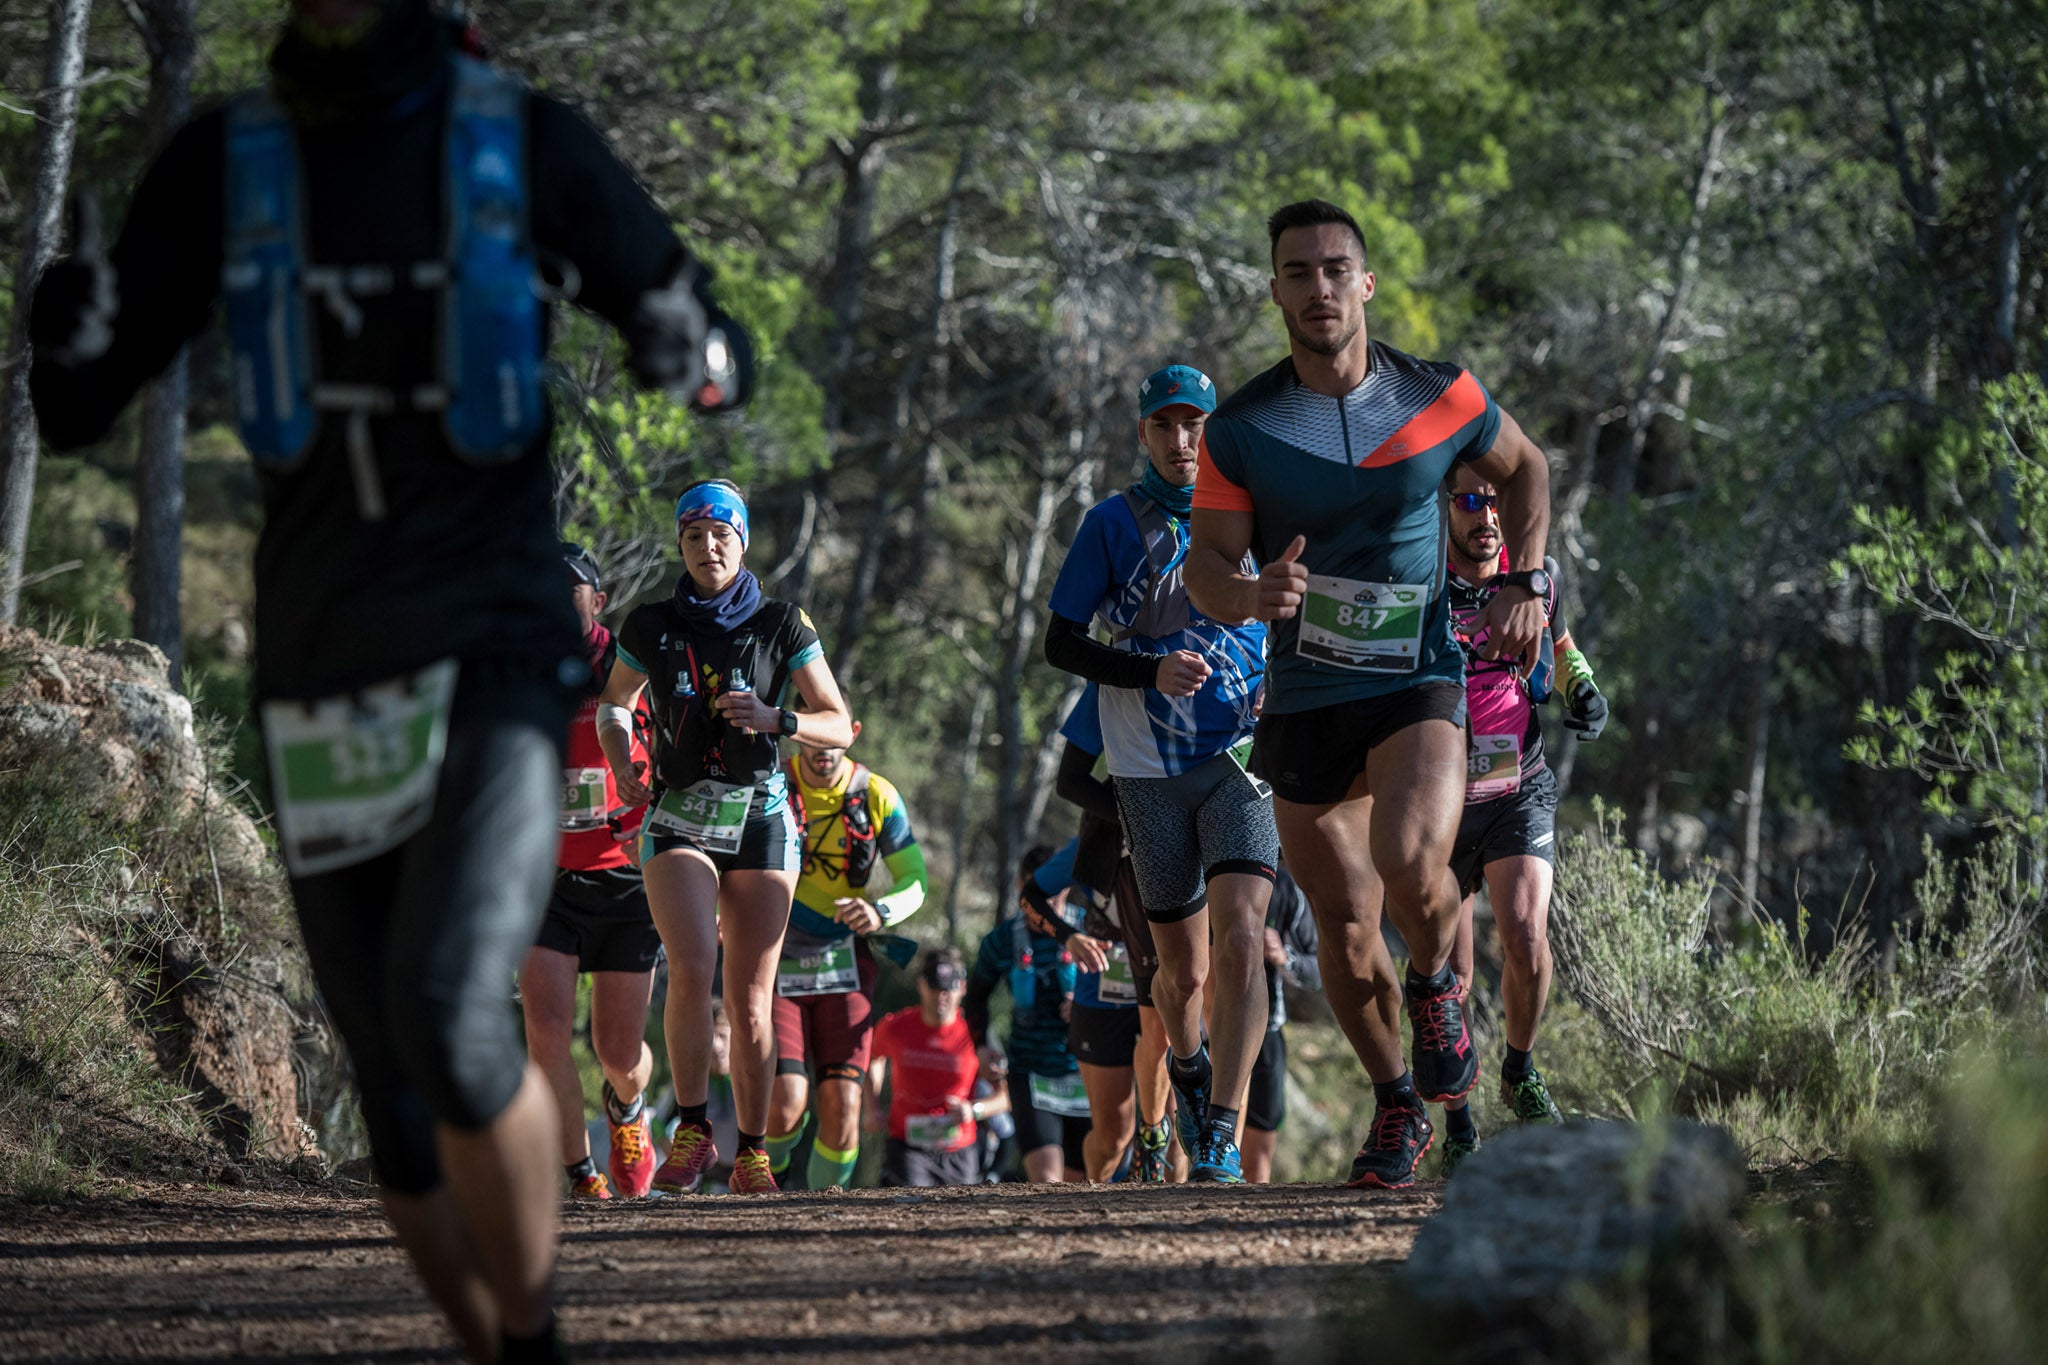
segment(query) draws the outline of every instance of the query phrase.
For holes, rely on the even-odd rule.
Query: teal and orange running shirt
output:
[[[1262,566],[1276,558],[1298,533],[1307,541],[1301,560],[1311,575],[1311,597],[1297,617],[1274,623],[1268,641],[1266,712],[1293,713],[1395,693],[1429,681],[1462,682],[1462,655],[1453,641],[1444,581],[1447,547],[1442,481],[1455,462],[1475,459],[1490,451],[1500,428],[1500,410],[1478,381],[1457,365],[1424,361],[1373,340],[1367,377],[1341,400],[1302,385],[1289,358],[1248,382],[1222,404],[1206,425],[1193,502],[1194,508],[1254,513],[1253,553]]]

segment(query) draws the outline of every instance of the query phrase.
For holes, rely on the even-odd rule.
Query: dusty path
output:
[[[789,1356],[821,1364],[884,1357],[909,1363],[1238,1358],[1298,1359],[1331,1342],[1315,1321],[1353,1306],[1384,1282],[1438,1202],[1434,1184],[1395,1195],[1310,1185],[1255,1189],[1053,1187],[688,1199],[567,1209],[561,1283],[564,1319],[579,1359],[634,1361],[688,1356],[737,1361]],[[383,1361],[454,1358],[455,1351],[412,1281],[374,1205],[365,1198],[299,1190],[267,1192],[164,1188],[127,1201],[38,1208],[0,1202],[0,1361],[19,1362],[331,1358]]]

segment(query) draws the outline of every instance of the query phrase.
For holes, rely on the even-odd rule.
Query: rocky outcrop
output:
[[[1651,1352],[1659,1358],[1687,1358],[1687,1343],[1712,1339],[1712,1325],[1697,1318],[1723,1299],[1713,1291],[1734,1243],[1735,1220],[1746,1189],[1745,1162],[1728,1133],[1716,1127],[1676,1120],[1651,1124],[1584,1122],[1510,1130],[1464,1161],[1447,1187],[1442,1213],[1423,1229],[1403,1273],[1409,1291],[1448,1323],[1462,1324],[1479,1359],[1499,1343],[1545,1342],[1546,1358],[1601,1358],[1604,1346],[1637,1339],[1646,1328],[1667,1348]]]
[[[278,868],[255,824],[216,781],[197,735],[190,701],[171,687],[165,655],[143,641],[123,640],[88,649],[52,643],[26,630],[0,629],[0,771],[32,777],[11,790],[29,792],[26,808],[0,812],[0,823],[11,829],[39,817],[85,821],[108,845],[127,849],[134,876],[122,875],[119,913],[99,919],[97,932],[159,1062],[190,1095],[204,1124],[238,1158],[254,1155],[290,1160],[313,1154],[301,1113],[293,1055],[298,1028],[289,986],[305,976]]]

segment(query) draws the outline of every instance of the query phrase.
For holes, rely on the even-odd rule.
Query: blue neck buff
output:
[[[1186,518],[1191,515],[1193,487],[1175,485],[1166,480],[1148,460],[1144,475],[1136,486],[1139,492],[1175,516]]]
[[[730,633],[754,614],[759,607],[763,596],[758,580],[750,570],[742,567],[733,581],[723,591],[712,597],[700,596],[696,582],[686,570],[679,576],[672,598],[672,605],[677,614],[691,627],[709,633]]]

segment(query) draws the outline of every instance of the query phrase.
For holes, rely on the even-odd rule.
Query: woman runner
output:
[[[853,740],[850,716],[808,616],[795,605],[766,597],[742,561],[748,538],[747,506],[737,485],[713,479],[688,488],[677,502],[677,533],[685,568],[670,599],[635,608],[621,632],[596,724],[623,801],[652,803],[643,827],[642,862],[648,900],[670,964],[663,1020],[680,1115],[674,1141],[652,1187],[668,1194],[694,1191],[718,1155],[706,1118],[712,1032],[712,983],[724,941],[724,999],[731,1023],[731,1071],[740,1131],[729,1186],[737,1194],[776,1190],[765,1145],[774,1063],[773,986],[801,858],[800,836],[779,762],[779,738],[819,748],[843,748]],[[626,725],[644,689],[656,722],[653,770],[629,761]],[[809,707],[802,715],[781,705],[793,687]]]

